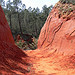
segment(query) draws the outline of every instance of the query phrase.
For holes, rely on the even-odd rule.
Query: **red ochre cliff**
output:
[[[5,15],[1,7],[0,5],[0,75],[13,75],[22,74],[20,75],[28,73],[30,71],[27,70],[27,66],[31,65],[28,63],[26,58],[28,57],[23,51],[16,46],[12,35],[11,32],[11,31],[8,24],[6,19],[5,16]],[[26,60],[23,60],[24,59]]]
[[[46,21],[46,22],[43,27],[40,34],[38,42],[38,46],[39,50],[41,48],[47,48],[52,49],[50,48],[55,48],[57,52],[57,53],[61,54],[59,53],[66,55],[67,54],[72,55],[70,54],[74,54],[75,50],[75,46],[74,48],[75,44],[75,11],[71,12],[72,13],[67,16],[67,17],[63,19],[63,17],[59,17],[58,10],[55,8],[53,8],[53,9],[49,15]]]
[[[73,10],[74,11],[69,11],[69,14],[67,14],[67,11],[63,16],[62,11],[60,13],[59,9],[61,5],[62,6],[62,4],[58,2],[52,10],[49,15],[42,29],[41,30],[38,41],[38,45],[36,46],[38,46],[37,50],[33,51],[31,51],[27,52],[28,55],[34,58],[32,59],[33,63],[33,69],[34,69],[36,74],[34,75],[75,75],[75,5],[73,6],[71,5],[73,4],[69,5],[69,6],[73,7]],[[67,10],[68,8],[67,9],[68,5],[68,4],[64,5],[66,4],[63,5]],[[57,9],[57,5],[59,6]]]
[[[6,75],[10,74],[9,75],[15,74],[14,75],[18,74],[21,75],[75,75],[75,10],[72,11],[69,15],[65,15],[65,16],[59,14],[59,10],[55,7],[53,8],[48,17],[42,29],[41,30],[40,35],[38,41],[38,46],[37,44],[38,48],[37,49],[33,51],[34,50],[26,51],[24,52],[15,45],[14,42],[10,29],[4,15],[2,8],[0,6],[0,15],[1,13],[0,18],[1,16],[0,21],[0,74]]]

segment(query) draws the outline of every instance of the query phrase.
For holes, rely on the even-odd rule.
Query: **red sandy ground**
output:
[[[48,51],[47,52],[45,51],[36,50],[34,51],[27,51],[27,53],[31,58],[31,63],[34,65],[28,68],[30,70],[30,74],[27,75],[75,75],[75,63],[69,63],[68,60],[68,58],[65,62],[65,59],[63,59],[68,57],[64,57],[61,55],[56,55],[56,54],[55,50],[51,51],[46,50]]]
[[[23,51],[16,46],[13,39],[9,26],[6,19],[3,11],[1,7],[0,8],[0,15],[1,13],[0,18],[0,75],[75,75],[75,11],[74,11],[69,15],[65,18],[61,17],[60,19],[59,17],[58,10],[55,8],[53,8],[53,9],[49,15],[44,26],[43,27],[40,34],[38,42],[38,47],[37,49],[33,51],[34,50],[27,51]]]
[[[31,69],[31,74],[34,75],[75,75],[75,10],[72,12],[67,16],[65,18],[61,17],[59,19],[58,9],[54,8],[53,9],[49,15],[46,21],[46,22],[43,27],[40,34],[38,41],[38,49],[34,51],[30,51],[24,52],[29,56],[33,65],[33,67]]]

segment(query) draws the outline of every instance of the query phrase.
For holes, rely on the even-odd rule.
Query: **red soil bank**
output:
[[[27,55],[15,45],[14,40],[11,33],[9,26],[5,17],[5,15],[0,5],[0,75],[10,75],[14,74],[12,75],[23,74],[21,75],[28,73],[27,69],[27,65],[28,66],[31,64],[27,63],[27,58],[26,60],[27,57]],[[23,60],[24,58],[25,60]]]
[[[46,21],[46,22],[43,27],[40,34],[38,42],[38,49],[42,48],[46,48],[53,49],[53,48],[57,50],[57,53],[62,53],[60,54],[69,55],[67,54],[71,55],[75,53],[75,11],[74,11],[69,15],[65,17],[67,18],[59,17],[58,10],[55,8],[53,8],[53,9],[49,15]]]
[[[0,5],[0,41],[2,41],[12,43],[14,44],[14,40],[11,33],[9,26],[5,17],[5,15]]]
[[[26,52],[30,58],[27,58],[27,55],[21,50],[17,47],[15,46],[13,38],[9,27],[4,15],[4,13],[1,7],[0,8],[0,74],[4,74],[3,75],[7,74],[12,75],[12,74],[14,75],[18,74],[23,75],[31,75],[31,74],[34,75],[75,75],[75,11],[74,11],[69,15],[64,18],[62,17],[60,17],[59,13],[58,15],[58,10],[55,8],[53,8],[53,9],[49,15],[44,26],[43,27],[40,34],[38,42],[38,49],[33,51],[26,51]],[[29,59],[33,61],[30,61],[33,63],[33,67],[32,68],[30,64],[29,63]],[[66,65],[66,68],[64,69],[61,67],[65,67]],[[30,71],[30,74],[28,72]],[[28,66],[28,70],[27,68]],[[70,68],[72,69],[69,69]]]
[[[41,28],[41,32],[38,40],[38,46],[37,50],[27,52],[28,55],[34,59],[32,59],[33,65],[33,69],[35,70],[35,74],[33,75],[75,75],[75,10],[68,15],[69,16],[65,15],[67,17],[63,18],[65,17],[59,15],[59,13],[58,9],[54,7],[48,17],[42,29]]]

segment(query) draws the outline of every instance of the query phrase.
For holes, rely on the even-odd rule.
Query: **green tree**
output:
[[[13,8],[11,0],[8,0],[6,4],[6,10],[8,10],[8,19],[9,17],[10,24],[9,24],[12,31],[12,15],[14,12],[14,6]]]
[[[30,6],[27,10],[25,5],[24,3],[23,5],[21,0],[13,0],[13,2],[10,1],[12,0],[8,0],[7,4],[5,5],[8,6],[4,9],[7,9],[5,11],[6,17],[10,25],[10,27],[12,30],[13,35],[20,34],[18,33],[23,34],[28,34],[32,35],[37,38],[38,38],[40,31],[45,22],[47,17],[49,13],[52,9],[53,6],[47,7],[48,6],[44,5],[41,12],[40,10],[37,6],[37,8],[33,8],[33,10]]]
[[[0,0],[0,4],[4,9],[5,5],[5,1],[4,0]]]
[[[20,18],[20,14],[22,6],[22,1],[20,0],[13,0],[13,4],[16,12],[18,16],[18,21],[20,29],[21,34],[23,34],[22,31],[21,23]]]
[[[53,5],[52,5],[48,7],[46,6],[48,5],[44,5],[42,8],[42,12],[47,16],[48,16],[53,7]]]

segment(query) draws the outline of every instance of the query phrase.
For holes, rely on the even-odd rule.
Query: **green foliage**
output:
[[[65,15],[66,13],[67,16],[75,9],[71,8],[68,7],[67,9],[63,8],[60,8],[59,11],[60,16],[61,15]]]
[[[13,35],[24,33],[22,34],[28,34],[32,35],[37,38],[39,35],[41,29],[44,24],[49,13],[53,7],[52,5],[49,7],[48,8],[45,4],[42,8],[42,11],[39,11],[41,10],[37,7],[38,8],[33,8],[33,10],[30,6],[27,10],[25,5],[24,3],[23,5],[21,0],[13,0],[13,2],[10,1],[12,0],[8,0],[6,6],[5,12],[7,20],[9,24]]]
[[[16,41],[16,45],[20,48],[22,49],[24,44],[21,40],[17,43]],[[26,45],[25,44],[25,46],[26,46]]]
[[[5,7],[5,1],[4,0],[0,0],[0,5],[3,7]]]
[[[63,7],[59,7],[61,8],[58,10],[63,11]]]
[[[26,50],[30,49],[28,50],[33,50],[37,48],[37,39],[34,38],[34,42],[33,43],[25,42],[27,41],[22,42],[22,40],[19,40],[19,42],[15,41],[15,44],[21,49]]]
[[[59,13],[61,16],[65,15],[63,16],[68,16],[71,12],[75,10],[75,9],[74,5],[70,4],[63,4],[59,2],[56,6],[57,9],[58,7],[59,11]]]
[[[74,10],[72,8],[68,8],[68,12],[72,12]]]
[[[6,8],[3,7],[5,14],[6,18],[8,22],[14,38],[16,38],[14,37],[18,34],[23,34],[21,33],[26,34],[27,34],[31,35],[36,38],[38,38],[38,37],[40,33],[40,31],[46,20],[49,14],[53,7],[52,5],[49,7],[48,7],[45,5],[43,6],[41,12],[40,9],[38,7],[36,8],[29,7],[27,10],[25,4],[22,3],[22,0],[13,0],[11,3],[11,0],[8,0],[6,4]],[[22,40],[21,40],[17,43],[16,41],[16,44],[19,48],[27,50],[25,49],[36,49],[37,45],[37,39],[34,39],[34,43],[31,44],[30,42],[28,46],[28,42],[24,41],[26,42],[22,42]],[[29,48],[30,45],[31,48]]]
[[[20,0],[13,0],[12,4],[13,2],[13,7],[14,7],[16,12],[20,12],[22,5],[22,1]]]
[[[68,3],[66,4],[70,3],[74,5],[75,5],[75,0],[60,0],[61,3]]]

